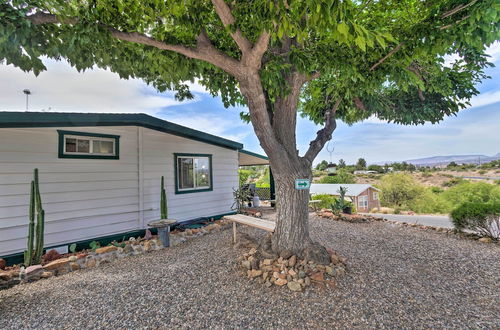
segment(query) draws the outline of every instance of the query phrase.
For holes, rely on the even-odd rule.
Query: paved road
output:
[[[474,179],[489,180],[500,180],[500,177],[490,177],[474,176],[454,176],[458,178],[470,179]]]
[[[453,228],[453,224],[448,216],[424,215],[404,215],[388,214],[368,213],[368,215],[384,218],[388,220],[398,221],[408,223],[417,223],[422,225],[435,226],[447,228]]]

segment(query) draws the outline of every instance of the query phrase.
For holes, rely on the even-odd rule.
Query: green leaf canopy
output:
[[[486,47],[500,37],[499,18],[500,1],[496,0],[386,0],[380,1],[362,0],[301,0],[252,1],[238,0],[228,2],[234,20],[224,25],[213,3],[205,0],[102,0],[83,1],[69,0],[24,1],[12,0],[0,4],[0,60],[36,74],[45,69],[41,58],[64,59],[80,71],[96,66],[109,69],[124,78],[140,78],[160,91],[175,90],[180,100],[192,97],[186,82],[197,80],[214,95],[220,95],[226,106],[247,103],[240,91],[238,80],[226,70],[203,59],[190,57],[169,48],[162,49],[154,45],[179,45],[189,50],[198,46],[201,31],[216,49],[230,58],[241,61],[241,46],[233,36],[241,34],[252,44],[257,42],[263,31],[268,31],[271,39],[260,61],[260,78],[271,112],[276,101],[290,93],[289,74],[296,71],[311,77],[302,88],[298,110],[316,123],[324,122],[326,112],[332,108],[337,100],[341,100],[336,116],[349,124],[372,116],[402,124],[421,124],[428,121],[434,123],[464,108],[472,96],[478,93],[474,85],[486,77],[482,70],[490,65],[484,52]],[[146,44],[115,38],[118,33],[149,39]],[[57,22],[42,24],[34,17],[42,13],[56,17]],[[446,55],[458,55],[454,61],[445,64]]]

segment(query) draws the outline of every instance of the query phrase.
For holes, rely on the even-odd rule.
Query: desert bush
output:
[[[322,177],[319,181],[319,183],[334,184],[342,184],[342,183],[346,184],[350,184],[355,183],[355,177],[351,174],[348,172],[344,170],[339,170],[336,175],[330,176],[326,176]]]
[[[447,187],[451,187],[456,185],[460,183],[465,181],[464,179],[453,177],[448,181],[443,183],[442,186]]]
[[[450,203],[439,193],[434,193],[432,188],[424,188],[419,196],[408,203],[408,208],[413,211],[417,213],[438,214],[446,214],[451,211],[452,208]]]
[[[337,199],[336,198],[336,197],[326,194],[319,194],[312,196],[311,200],[321,200],[321,203],[317,203],[319,204],[318,207],[321,208],[331,208],[331,205],[335,203]]]
[[[426,178],[434,176],[432,174],[432,173],[427,172],[423,172],[421,175],[421,176]]]
[[[496,239],[500,238],[500,203],[480,203],[468,202],[462,204],[451,212],[451,216],[455,229],[460,231],[467,229],[479,232],[482,235]]]
[[[416,181],[411,175],[402,173],[391,173],[383,176],[378,186],[378,188],[382,190],[381,197],[381,202],[383,206],[402,208],[407,208],[409,204],[419,197],[423,192],[426,189]]]
[[[464,181],[447,190],[442,193],[443,198],[455,207],[466,202],[481,203],[496,202],[500,202],[500,187],[495,185],[482,182],[474,182]]]

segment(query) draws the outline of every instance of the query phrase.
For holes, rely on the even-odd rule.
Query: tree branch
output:
[[[340,97],[335,103],[332,109],[329,110],[325,115],[325,124],[323,128],[317,132],[317,136],[314,140],[310,142],[309,148],[304,156],[305,159],[312,163],[312,162],[324,146],[326,142],[330,140],[333,132],[336,128],[336,112],[341,102]]]
[[[478,0],[474,0],[469,3],[460,5],[456,7],[451,10],[444,13],[441,17],[443,19],[453,15],[466,8],[470,6],[475,4],[477,1]]]
[[[231,10],[224,0],[212,0],[212,3],[216,11],[224,26],[226,27],[235,23],[235,19],[231,12]],[[247,53],[251,50],[252,46],[250,42],[243,35],[239,28],[234,31],[236,32],[230,32],[231,36],[238,46],[243,53]]]
[[[172,44],[168,44],[150,37],[144,34],[136,32],[124,32],[103,24],[99,25],[107,29],[114,38],[124,41],[132,42],[154,47],[161,50],[166,50],[175,52],[190,58],[202,60],[212,64],[222,69],[235,77],[241,76],[240,65],[238,61],[216,49],[213,45],[204,31],[200,32],[197,38],[197,47],[195,48]],[[56,15],[39,12],[26,17],[35,25],[48,24],[78,24],[78,18],[71,18],[59,19]]]
[[[404,42],[401,42],[386,55],[382,58],[370,68],[370,72],[374,70],[386,60],[400,49],[404,44]]]

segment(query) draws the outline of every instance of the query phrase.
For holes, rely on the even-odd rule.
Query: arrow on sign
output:
[[[296,185],[301,186],[308,186],[308,183],[306,182],[300,182]]]

